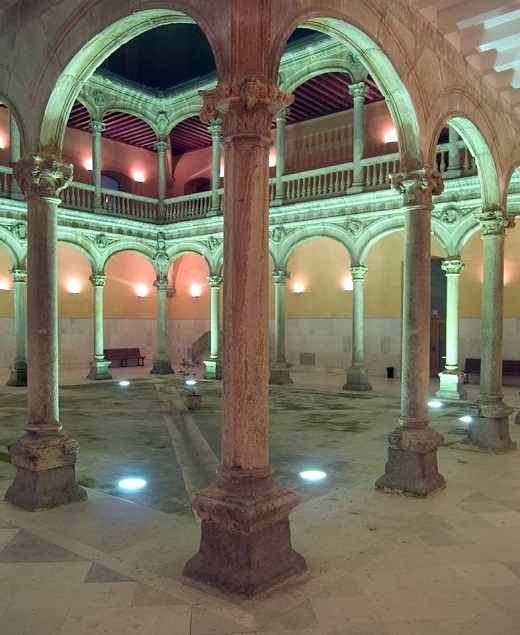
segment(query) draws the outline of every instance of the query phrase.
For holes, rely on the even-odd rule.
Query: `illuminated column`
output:
[[[270,384],[291,384],[293,381],[290,376],[290,370],[291,364],[286,363],[285,354],[285,302],[286,282],[290,277],[290,272],[285,270],[274,270],[273,274],[275,289],[275,358],[270,367]]]
[[[269,335],[268,326],[268,273],[269,153],[272,116],[290,103],[290,96],[280,93],[275,85],[267,85],[259,78],[246,75],[227,84],[218,83],[216,90],[202,92],[205,102],[200,117],[214,117],[217,111],[222,114],[225,161],[224,205],[225,211],[224,236],[224,313],[222,421],[222,464],[218,470],[220,481],[193,495],[192,503],[202,519],[200,550],[185,565],[184,574],[219,588],[248,596],[252,596],[305,569],[305,560],[292,549],[288,516],[300,497],[271,479],[272,471],[268,458],[269,385],[268,380]],[[262,34],[247,29],[250,3],[239,2],[235,4],[245,30],[236,36],[246,46]]]
[[[218,190],[220,183],[220,140],[222,129],[222,122],[220,118],[211,119],[208,129],[212,139],[212,177],[211,186],[212,190],[211,211],[211,215],[217,215],[220,211]]]
[[[461,441],[461,447],[469,446],[473,449],[498,452],[512,450],[516,448],[509,435],[509,416],[514,410],[503,402],[502,383],[503,320],[504,272],[504,248],[505,230],[510,221],[501,209],[489,209],[476,216],[482,228],[483,256],[482,318],[480,391],[477,401],[478,416],[474,417],[468,429],[468,435]]]
[[[448,159],[448,165],[447,167],[448,171],[453,172],[453,171],[460,172],[461,168],[460,157],[460,151],[457,144],[460,139],[459,134],[454,130],[450,124],[448,127],[448,140],[449,144]]]
[[[366,391],[373,389],[368,380],[368,371],[364,363],[364,309],[363,307],[364,295],[363,285],[365,276],[368,272],[368,268],[363,265],[351,265],[350,270],[352,275],[353,285],[353,308],[352,331],[353,350],[351,366],[347,370],[346,382],[343,387],[344,390]]]
[[[16,470],[14,481],[6,492],[6,501],[30,511],[49,508],[86,499],[86,491],[77,485],[75,471],[78,443],[62,434],[59,419],[58,388],[58,325],[57,302],[57,208],[60,203],[59,194],[72,178],[72,165],[32,155],[14,165],[14,174],[25,194],[28,210],[27,303],[27,348],[28,388],[27,394],[28,422],[25,435],[9,446],[12,463]]]
[[[361,164],[364,152],[364,100],[369,90],[364,81],[358,83],[349,85],[349,92],[353,99],[353,161],[354,165],[353,186],[364,186],[363,168]]]
[[[21,146],[19,129],[15,118],[11,112],[10,115],[10,162],[13,164],[19,161],[21,156]],[[24,198],[19,185],[14,177],[11,180],[10,191],[12,198]]]
[[[26,341],[26,300],[25,295],[26,279],[27,273],[25,269],[16,268],[11,271],[13,278],[14,306],[15,353],[15,358],[14,363],[10,370],[10,378],[7,382],[7,386],[27,386],[27,380]]]
[[[94,187],[94,210],[97,211],[102,210],[101,175],[101,136],[106,127],[104,123],[100,121],[92,120],[89,124],[88,128],[92,136],[92,179]]]
[[[290,112],[290,108],[284,108],[276,117],[276,150],[277,156],[276,161],[276,194],[273,202],[276,206],[282,204],[285,199],[285,195],[284,184],[282,178],[285,173],[286,134],[286,119]]]
[[[167,319],[166,294],[168,283],[166,278],[159,278],[154,281],[153,285],[157,290],[158,307],[157,320],[157,354],[154,359],[152,368],[150,372],[153,374],[173,374],[174,372],[171,365],[171,361],[168,355],[167,348]]]
[[[444,370],[439,374],[440,384],[436,396],[443,399],[462,399],[467,396],[463,386],[463,377],[459,367],[458,353],[459,327],[459,286],[460,272],[464,269],[465,263],[457,258],[447,258],[441,264],[441,268],[445,271],[447,288],[446,299],[446,362]]]
[[[428,403],[429,394],[430,254],[432,196],[442,194],[443,186],[440,174],[426,167],[412,172],[395,174],[392,179],[393,186],[402,193],[405,228],[404,245],[404,274],[403,291],[401,413],[398,426],[389,436],[389,446],[385,474],[376,481],[376,488],[422,497],[430,495],[445,486],[445,480],[438,471],[436,450],[443,440],[442,436],[429,426]]]
[[[157,141],[154,146],[154,148],[157,152],[158,170],[158,221],[165,221],[165,208],[166,186],[166,153],[170,145],[165,141]]]
[[[206,277],[210,287],[211,298],[210,319],[210,359],[204,361],[205,369],[204,378],[211,379],[222,379],[222,362],[220,356],[220,322],[219,318],[220,310],[220,288],[224,279],[218,275]]]
[[[106,280],[106,276],[101,274],[91,275],[89,279],[93,286],[94,290],[94,359],[89,362],[90,366],[90,370],[87,379],[97,380],[110,379],[113,378],[108,369],[111,363],[110,361],[105,359],[104,354],[103,311],[103,293]]]

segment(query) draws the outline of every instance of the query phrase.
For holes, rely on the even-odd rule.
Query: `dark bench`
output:
[[[469,379],[469,374],[480,374],[481,366],[481,360],[476,358],[467,358],[465,364],[464,370],[463,371],[464,383],[468,383]],[[502,360],[502,376],[513,376],[520,375],[520,361],[514,360]]]
[[[144,366],[144,362],[145,356],[141,356],[139,348],[114,348],[110,349],[104,349],[104,358],[112,362],[119,361],[121,367],[128,367],[128,360],[136,360],[138,366]]]

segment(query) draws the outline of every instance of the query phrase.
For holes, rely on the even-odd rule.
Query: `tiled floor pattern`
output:
[[[193,583],[180,575],[184,562],[197,550],[200,528],[189,507],[188,494],[211,481],[219,452],[220,397],[218,384],[203,384],[204,406],[200,412],[186,413],[172,380],[140,377],[125,390],[115,382],[71,384],[61,391],[61,419],[65,432],[80,442],[78,477],[89,489],[89,502],[32,514],[0,502],[0,634],[233,635],[256,633],[263,635],[434,635],[518,635],[520,631],[520,466],[518,453],[499,455],[464,452],[456,448],[463,425],[457,419],[467,408],[459,402],[432,412],[432,424],[445,435],[445,444],[439,451],[439,465],[448,482],[448,488],[431,499],[421,500],[375,492],[372,481],[383,471],[387,433],[396,425],[398,383],[375,379],[373,395],[343,393],[340,376],[296,376],[293,387],[273,387],[271,401],[271,459],[278,480],[301,493],[302,502],[291,515],[294,546],[308,559],[308,573],[255,600],[237,599]],[[21,434],[25,420],[25,390],[1,388],[0,496],[13,476],[13,468],[5,461],[6,443]],[[141,494],[123,494],[116,485],[120,477],[130,473],[146,475],[149,487]],[[325,483],[304,484],[297,473],[305,467],[320,467],[329,474]],[[520,408],[518,389],[506,390],[508,404]],[[520,440],[519,426],[510,425],[513,438]]]

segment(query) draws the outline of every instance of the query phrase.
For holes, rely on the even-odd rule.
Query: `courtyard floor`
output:
[[[291,515],[293,545],[307,560],[308,572],[253,600],[237,599],[182,577],[182,565],[197,551],[201,528],[189,505],[190,494],[212,483],[220,454],[220,382],[201,382],[203,409],[188,413],[176,377],[156,377],[140,369],[115,369],[113,381],[89,382],[72,372],[61,376],[60,417],[64,433],[80,442],[77,470],[79,482],[88,490],[89,501],[43,512],[27,513],[2,501],[14,473],[7,450],[8,443],[21,436],[26,422],[26,390],[0,387],[0,631],[4,635],[102,635],[239,635],[254,633],[265,635],[489,635],[518,635],[520,627],[520,454],[495,455],[457,450],[466,426],[457,419],[468,412],[468,402],[456,402],[431,411],[432,425],[446,437],[438,453],[439,468],[447,480],[447,488],[426,501],[375,491],[374,480],[383,473],[388,434],[396,425],[399,412],[399,380],[374,378],[372,394],[342,392],[343,376],[293,373],[294,385],[271,387],[271,459],[275,479],[301,494],[301,502]],[[139,493],[125,493],[117,484],[126,476],[142,476],[148,483]],[[328,475],[320,482],[305,482],[297,475],[305,469],[321,469]],[[519,387],[504,389],[507,404],[520,409]],[[520,442],[520,428],[511,416],[511,437]],[[469,385],[469,398],[476,399],[477,386]]]

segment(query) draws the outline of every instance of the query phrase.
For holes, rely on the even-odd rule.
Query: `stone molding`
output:
[[[94,287],[104,287],[106,282],[106,276],[103,274],[94,274],[89,277],[89,280]]]
[[[222,285],[223,281],[223,277],[219,275],[214,275],[212,276],[208,276],[206,279],[211,288],[218,288]]]
[[[154,149],[159,153],[165,153],[169,148],[169,144],[167,141],[163,141],[159,140],[154,145]]]
[[[18,268],[14,268],[8,271],[13,275],[13,282],[16,283],[25,283],[26,281],[27,275],[27,271],[24,269]]]
[[[158,278],[153,282],[153,286],[159,291],[166,291],[168,286],[168,282],[167,279],[163,278]]]
[[[287,280],[291,278],[291,272],[286,270],[279,269],[272,272],[272,274],[275,284],[285,284]]]
[[[93,120],[92,119],[88,125],[88,130],[93,134],[102,134],[107,126],[101,121]]]
[[[40,197],[47,197],[58,198],[61,191],[66,188],[72,180],[73,170],[72,164],[62,162],[49,159],[35,155],[30,155],[25,157],[13,165],[13,175],[27,198]]]
[[[360,83],[351,84],[349,87],[349,93],[354,99],[359,98],[365,98],[369,91],[368,87],[365,82],[358,82]]]
[[[440,173],[435,170],[428,168],[422,168],[414,171],[396,173],[391,176],[392,187],[403,195],[403,205],[406,206],[432,207],[432,197],[440,195],[444,190],[444,185]]]
[[[452,259],[446,259],[442,261],[441,265],[441,269],[448,275],[452,275],[459,274],[465,267],[465,262],[459,259],[454,258]]]
[[[350,265],[350,270],[352,277],[352,281],[362,281],[365,277],[369,270],[369,268],[363,265]]]

